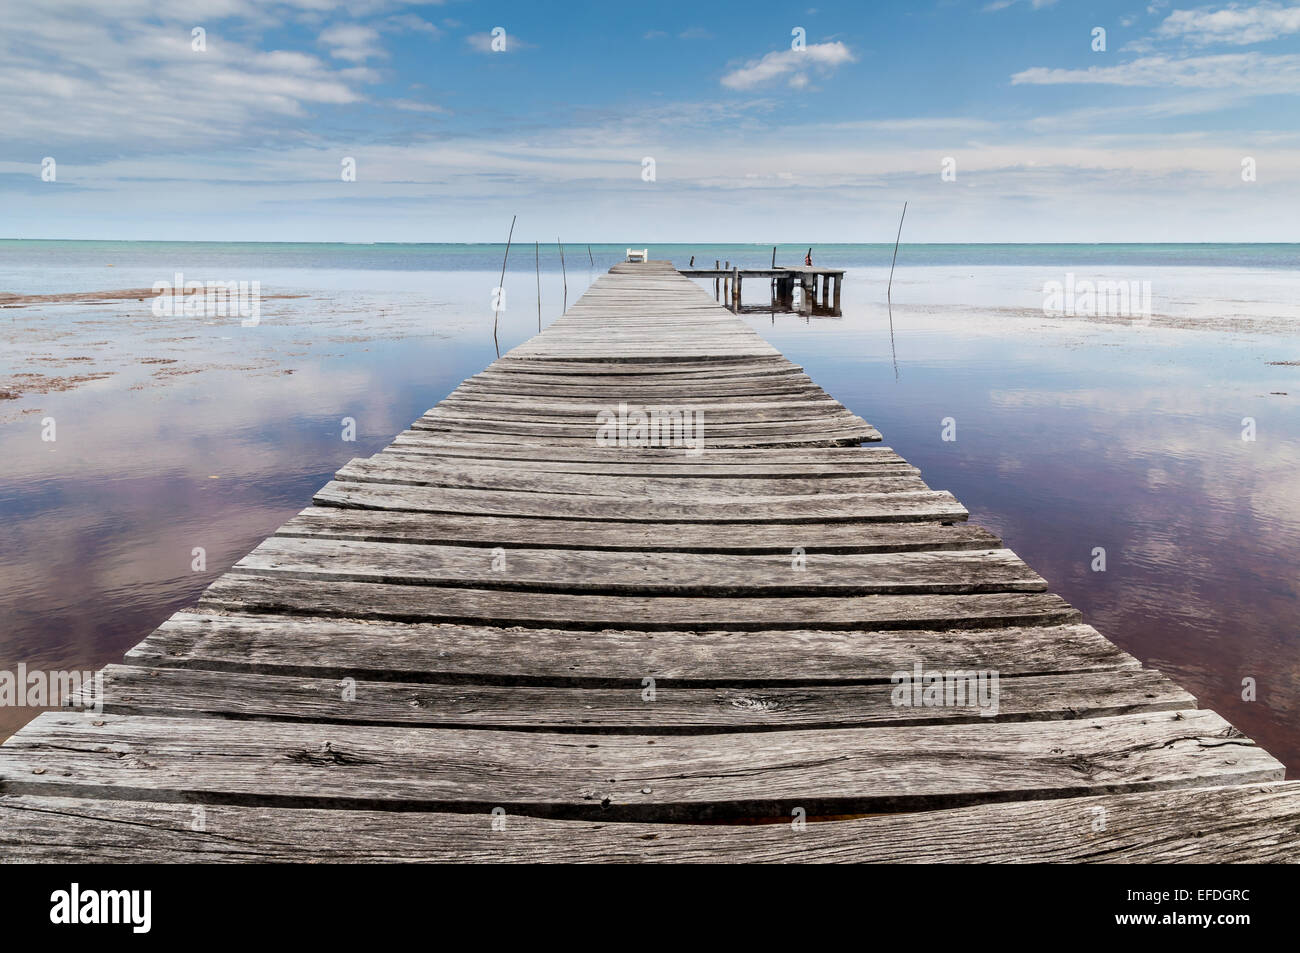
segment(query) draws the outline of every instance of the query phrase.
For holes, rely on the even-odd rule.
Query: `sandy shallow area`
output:
[[[143,301],[157,297],[157,293],[151,288],[126,289],[44,294],[20,294],[0,292],[0,308],[28,307],[45,304],[97,304],[128,300]],[[308,297],[303,294],[261,295],[263,300]],[[198,291],[181,289],[174,297],[194,297]]]
[[[289,375],[299,362],[340,355],[345,350],[379,340],[437,336],[427,314],[438,305],[420,296],[388,297],[346,292],[309,293],[285,290],[262,291],[257,325],[245,326],[238,315],[193,313],[194,295],[176,297],[174,307],[157,314],[153,305],[157,296],[150,287],[37,294],[0,293],[0,423],[43,411],[41,397],[85,388],[108,380],[135,390],[165,386],[174,381],[213,371],[234,371],[250,375]]]

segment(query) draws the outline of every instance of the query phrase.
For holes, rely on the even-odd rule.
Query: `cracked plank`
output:
[[[789,817],[797,806],[814,815],[946,808],[989,802],[1282,780],[1284,767],[1212,711],[1148,712],[1068,721],[653,736],[334,725],[247,721],[238,725],[219,719],[44,713],[0,748],[0,793],[84,796],[253,805],[488,812],[494,807],[541,816],[650,821]]]
[[[1013,803],[808,824],[728,825],[619,823],[561,820],[508,814],[495,828],[491,814],[401,813],[213,805],[204,807],[204,830],[196,831],[193,805],[37,796],[0,795],[0,856],[14,863],[232,863],[255,862],[340,863],[460,862],[481,863],[1130,863],[1300,863],[1300,782],[1271,783]]]

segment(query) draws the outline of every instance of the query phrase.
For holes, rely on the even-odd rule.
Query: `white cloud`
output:
[[[714,35],[703,27],[690,27],[678,32],[677,38],[685,40],[694,40],[711,39]],[[670,33],[661,29],[653,29],[643,33],[643,39],[650,40],[664,39],[670,37]]]
[[[1197,45],[1221,44],[1242,45],[1257,43],[1300,32],[1300,6],[1285,7],[1269,1],[1253,6],[1243,6],[1232,4],[1222,10],[1175,10],[1157,27],[1156,36],[1184,40]]]
[[[1139,87],[1159,87],[1248,90],[1253,93],[1300,93],[1300,54],[1280,54],[1240,53],[1181,58],[1158,56],[1142,57],[1123,64],[1075,69],[1034,67],[1015,74],[1010,78],[1015,85],[1095,84]]]
[[[440,36],[442,31],[434,24],[414,14],[407,13],[388,18],[387,24],[392,27],[427,33],[434,38]]]
[[[191,147],[217,140],[228,143],[259,133],[256,125],[270,116],[305,117],[311,104],[348,104],[364,99],[357,86],[373,78],[366,70],[333,71],[315,56],[289,51],[261,52],[210,34],[207,52],[192,52],[187,37],[142,28],[119,36],[106,30],[95,34],[101,45],[99,62],[65,62],[36,48],[0,60],[0,124],[6,139],[22,141],[130,144],[145,151],[164,143],[188,143]],[[120,60],[148,67],[126,68]]]
[[[813,68],[825,73],[845,63],[854,62],[855,58],[849,48],[839,40],[825,43],[811,44],[802,50],[787,49],[770,52],[758,60],[751,60],[742,67],[726,74],[721,78],[722,85],[732,89],[750,89],[786,77],[790,85],[796,88],[808,85],[806,69]]]
[[[982,8],[982,12],[986,13],[999,11],[1011,7],[1022,0],[994,0]],[[1057,0],[1029,0],[1031,7],[1036,10],[1045,8],[1054,4]]]
[[[24,150],[28,144],[86,154],[106,147],[123,154],[158,153],[185,146],[195,149],[263,141],[271,127],[282,141],[312,136],[310,121],[321,107],[361,103],[379,76],[364,64],[384,55],[381,31],[398,28],[419,30],[418,20],[400,12],[403,0],[183,0],[161,7],[149,0],[117,0],[111,5],[84,0],[49,0],[39,5],[0,4],[0,123],[4,143]],[[306,25],[321,44],[322,54],[263,47],[262,30],[279,30],[286,22]],[[330,20],[335,14],[387,14],[372,27]],[[206,49],[194,49],[190,31],[197,25],[205,28]]]
[[[440,128],[413,142],[360,145],[355,153],[363,175],[342,190],[337,180],[338,152],[328,144],[284,143],[272,149],[179,150],[176,156],[114,159],[87,167],[68,162],[67,181],[94,183],[94,190],[60,197],[5,195],[6,215],[33,237],[58,237],[74,226],[84,234],[88,223],[106,237],[245,238],[249,233],[286,240],[415,240],[430,237],[428,208],[438,207],[436,240],[497,240],[483,210],[518,212],[528,238],[580,231],[610,215],[653,241],[704,233],[738,241],[772,233],[771,204],[794,204],[826,227],[825,240],[859,240],[896,226],[896,197],[915,198],[920,241],[991,240],[1112,241],[1135,235],[1173,240],[1285,240],[1286,218],[1268,214],[1300,196],[1300,133],[1267,143],[1254,133],[1251,144],[1268,175],[1249,187],[1239,181],[1240,146],[1217,134],[1146,131],[1141,123],[1110,124],[1125,131],[1106,134],[1099,119],[1085,138],[1020,123],[981,123],[962,117],[821,123],[795,122],[787,136],[735,145],[735,126],[718,123],[738,105],[709,103],[690,109],[666,105],[628,111],[611,127],[603,115],[503,134],[462,134]],[[653,203],[636,204],[647,138],[653,141],[660,175]],[[196,188],[224,217],[175,219],[174,209],[192,199]],[[958,156],[958,183],[941,183],[938,164],[944,155]],[[31,162],[0,169],[35,177]]]
[[[380,45],[378,30],[358,24],[339,24],[323,30],[319,37],[319,42],[328,49],[333,57],[355,63],[361,63],[372,58],[385,58],[387,54]]]
[[[433,114],[446,114],[449,112],[446,108],[433,104],[407,99],[390,100],[389,105],[403,111]]]

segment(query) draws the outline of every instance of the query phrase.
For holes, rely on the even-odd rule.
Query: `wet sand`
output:
[[[123,380],[132,391],[166,386],[180,378],[220,371],[259,375],[293,375],[295,359],[318,359],[353,345],[438,334],[410,313],[391,306],[373,307],[348,295],[333,297],[296,291],[262,291],[258,328],[244,328],[238,316],[185,315],[179,301],[173,315],[154,314],[155,293],[146,287],[125,289],[34,294],[0,293],[0,324],[4,342],[0,350],[0,422],[44,411],[43,397],[89,387],[111,379]]]
[[[57,293],[51,294],[20,294],[0,292],[0,308],[16,308],[47,304],[98,304],[129,300],[143,301],[155,298],[159,295],[151,287],[130,289]],[[262,300],[307,297],[302,294],[282,294],[272,295],[262,294]],[[178,297],[192,296],[202,293],[196,289],[179,289],[173,296]]]

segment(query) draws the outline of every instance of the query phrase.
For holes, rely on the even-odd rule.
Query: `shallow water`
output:
[[[894,280],[893,336],[882,292],[888,267],[872,246],[849,255],[841,319],[748,313],[744,319],[886,437],[937,488],[949,489],[1112,640],[1171,677],[1296,769],[1300,767],[1300,635],[1295,624],[1300,563],[1300,367],[1267,363],[1300,360],[1294,273],[1280,265],[1292,246],[1275,246],[1268,259],[1194,268],[1059,253],[1006,266],[944,260],[900,266]],[[92,669],[116,659],[292,514],[349,458],[371,454],[495,354],[490,305],[501,249],[483,245],[445,259],[423,247],[423,268],[331,267],[319,256],[296,262],[269,257],[251,272],[247,256],[161,248],[44,250],[40,261],[0,244],[0,290],[26,292],[148,287],[180,268],[195,278],[257,278],[266,293],[307,293],[308,297],[268,302],[256,329],[225,319],[155,319],[145,301],[0,310],[0,380],[38,368],[54,378],[90,372],[107,376],[63,390],[30,391],[0,405],[0,618],[0,668]],[[1042,285],[1069,271],[1152,281],[1156,321],[1103,323],[1042,315]],[[532,248],[513,253],[499,340],[503,351],[537,330]],[[565,280],[570,303],[617,249],[573,246],[565,279],[542,260],[543,322],[559,313]],[[30,711],[0,708],[0,736],[26,721]],[[1257,680],[1258,700],[1242,701],[1242,679]],[[957,440],[941,440],[941,420],[955,418]],[[356,441],[341,439],[344,417],[357,420]],[[697,264],[733,251],[700,246]],[[57,441],[40,440],[45,418],[57,423]],[[1256,421],[1256,440],[1241,440],[1244,417]],[[1106,572],[1091,570],[1097,546],[1106,550]],[[206,568],[192,569],[194,547],[205,549]],[[761,265],[771,248],[749,250]],[[757,281],[746,304],[767,290]]]
[[[847,405],[878,426],[889,444],[920,468],[930,486],[951,490],[971,511],[971,521],[989,526],[1110,639],[1170,677],[1268,748],[1294,771],[1300,764],[1300,635],[1296,624],[1300,575],[1300,367],[1267,364],[1300,359],[1300,339],[1285,336],[1091,324],[1078,322],[894,308],[897,377],[890,356],[887,310],[867,303],[871,287],[848,280],[843,295],[852,302],[843,321],[777,316],[765,331],[767,338]],[[958,439],[943,442],[941,420],[955,418]],[[1245,678],[1255,679],[1257,701],[1242,701]],[[1242,440],[1245,417],[1255,418],[1256,440]],[[1092,571],[1096,547],[1105,549],[1106,571]]]

